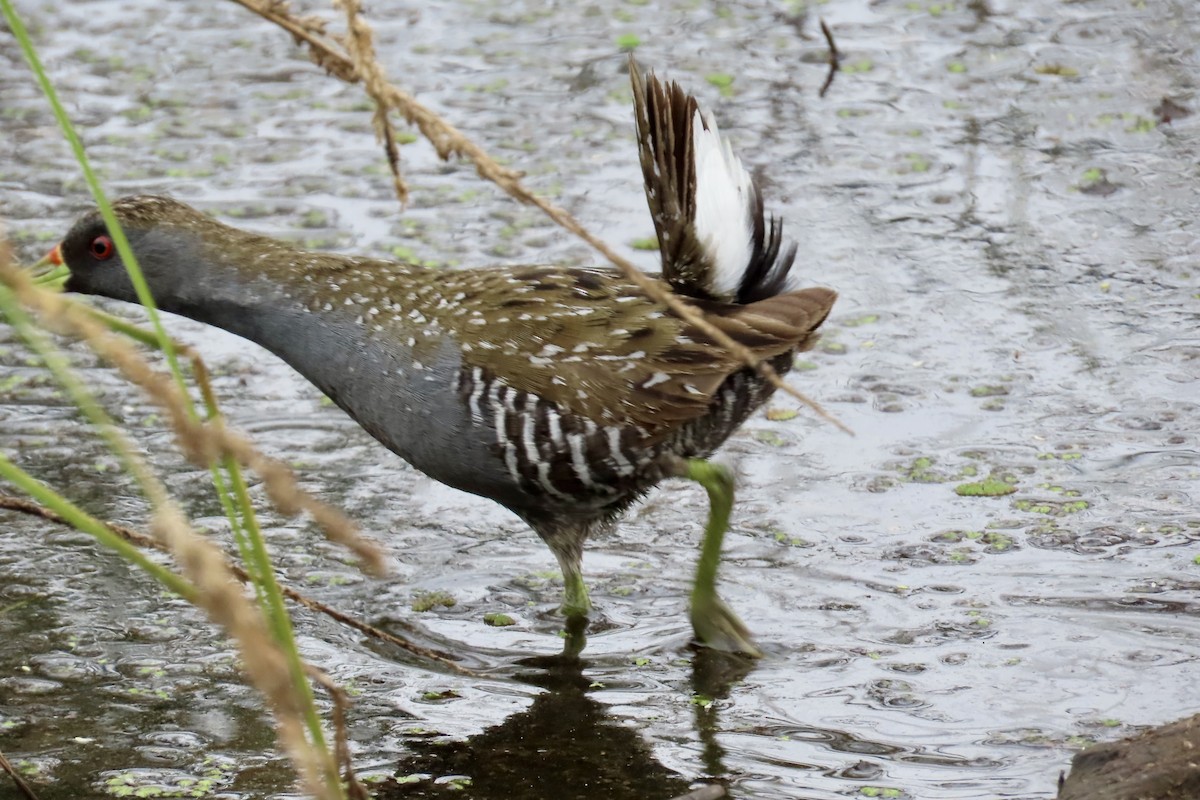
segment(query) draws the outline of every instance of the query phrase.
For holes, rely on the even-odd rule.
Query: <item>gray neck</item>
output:
[[[211,262],[172,282],[170,291],[155,292],[163,309],[226,330],[263,346],[297,370],[383,444],[422,471],[450,485],[496,499],[504,505],[513,488],[488,447],[493,434],[473,429],[458,392],[462,360],[458,342],[449,332],[432,341],[400,328],[376,330],[363,305],[327,303],[308,290],[306,281],[298,287],[277,285],[265,276],[247,279],[243,271]]]

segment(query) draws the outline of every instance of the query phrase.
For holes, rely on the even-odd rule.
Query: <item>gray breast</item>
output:
[[[258,317],[253,330],[244,334],[281,357],[357,421],[368,433],[419,470],[450,486],[497,500],[508,507],[521,500],[521,493],[494,447],[494,432],[472,418],[461,398],[462,360],[458,343],[450,333],[421,344],[419,357],[414,352],[414,339],[375,332],[359,323],[353,312],[314,314],[293,306],[289,311]]]

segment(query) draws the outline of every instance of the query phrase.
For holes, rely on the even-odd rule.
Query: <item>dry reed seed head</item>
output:
[[[296,700],[285,659],[260,612],[247,598],[226,557],[214,544],[194,532],[177,506],[169,501],[157,508],[152,517],[150,527],[155,536],[168,545],[184,574],[199,590],[197,603],[217,622],[221,624],[238,640],[247,668],[255,673],[256,683],[267,695],[277,709],[293,714],[303,705]]]
[[[0,273],[7,274],[12,271],[24,272],[17,268],[13,260],[11,245],[8,240],[2,227],[0,227]]]
[[[28,283],[22,279],[17,283],[8,283],[16,296],[25,307],[34,309],[40,316],[44,325],[50,330],[61,335],[80,335],[69,316],[72,301],[56,293]]]
[[[66,331],[83,337],[99,354],[102,348],[96,343],[105,338],[106,331],[83,313],[79,305],[33,284],[29,275],[20,271],[10,271],[0,276],[13,281],[18,288],[15,293],[19,301],[36,312],[44,320],[56,320]],[[150,470],[125,436],[112,425],[106,423],[101,432],[140,486],[153,506],[158,507],[170,501],[164,486]],[[77,401],[91,403],[90,398],[77,398]],[[7,268],[0,266],[0,272]]]
[[[336,756],[345,780],[345,788],[351,800],[369,800],[371,794],[356,776],[349,744],[346,720],[346,713],[352,703],[349,694],[334,682],[325,672],[310,664],[306,664],[306,671],[313,681],[326,690],[333,703],[332,723],[334,729]]]
[[[178,507],[167,502],[155,510],[150,529],[170,547],[185,575],[198,589],[197,603],[234,638],[242,658],[243,670],[254,686],[264,695],[276,718],[280,740],[299,769],[309,790],[319,797],[336,797],[334,790],[328,787],[316,765],[329,762],[329,754],[318,751],[307,739],[302,714],[307,702],[291,678],[288,661],[268,628],[261,612],[249,602],[240,584],[235,580],[231,565],[214,545],[192,532]]]
[[[2,277],[15,281],[18,299],[39,311],[46,318],[57,320],[65,330],[83,337],[100,356],[114,365],[133,383],[143,389],[167,414],[179,445],[185,456],[197,466],[208,467],[225,454],[231,455],[240,463],[251,466],[263,479],[269,495],[283,514],[291,516],[307,509],[331,541],[345,546],[357,555],[365,572],[375,576],[387,574],[385,553],[378,544],[362,537],[348,517],[300,489],[292,472],[286,466],[261,456],[249,441],[231,432],[220,423],[206,423],[194,420],[189,416],[178,388],[170,378],[154,370],[128,341],[112,333],[86,314],[78,304],[61,295],[38,288],[21,271],[5,270]]]
[[[295,516],[303,510],[301,491],[296,484],[294,476],[290,469],[278,462],[255,453],[247,462],[261,477],[268,495],[272,503],[279,511],[287,516]]]
[[[97,354],[117,367],[128,380],[143,389],[158,406],[166,412],[178,444],[188,460],[200,467],[209,467],[221,454],[220,439],[206,432],[203,425],[191,419],[183,397],[176,384],[165,374],[155,371],[128,340],[114,334],[86,315],[77,304],[72,303],[63,310],[73,328],[87,341]]]
[[[369,538],[362,536],[357,527],[350,519],[333,507],[311,501],[306,508],[329,539],[350,549],[360,560],[360,569],[374,577],[384,577],[390,573],[385,549]]]
[[[303,29],[318,36],[324,36],[328,35],[328,21],[323,17],[314,14],[291,18]],[[276,7],[276,13],[284,15],[289,15],[289,10],[287,4],[281,2],[273,3]]]
[[[259,686],[278,710],[293,714],[299,707],[288,679],[286,661],[268,632],[261,614],[247,599],[240,582],[236,580],[232,566],[216,546],[194,532],[176,505],[168,501],[154,511],[150,527],[155,536],[167,545],[179,564],[182,572],[198,589],[197,604],[206,610],[212,619],[226,628],[239,642],[245,664]]]
[[[343,8],[346,14],[348,34],[346,44],[358,75],[362,76],[366,92],[375,101],[375,110],[372,116],[372,125],[378,141],[383,143],[397,196],[402,206],[408,205],[409,192],[400,170],[399,153],[395,130],[390,118],[386,94],[388,84],[385,73],[376,56],[372,29],[362,18],[360,4],[355,0],[335,0],[335,5]]]
[[[360,559],[360,568],[369,575],[376,577],[385,576],[388,572],[385,548],[361,534],[353,521],[341,511],[320,501],[297,487],[294,474],[287,466],[267,458],[256,452],[248,442],[241,440],[244,446],[240,448],[243,454],[239,459],[261,476],[269,498],[281,513],[292,517],[306,510],[328,539],[351,550]]]
[[[374,627],[357,618],[338,611],[305,595],[286,585],[280,585],[281,592],[290,599],[309,609],[326,615],[338,622],[359,631],[370,638],[389,643],[423,658],[439,663],[454,673],[475,677],[481,677],[478,673],[456,664],[450,655],[419,646],[395,635]],[[53,511],[30,500],[11,496],[0,493],[0,508],[40,517],[60,525],[71,526],[66,520]],[[165,544],[156,539],[115,523],[105,522],[105,527],[125,540],[142,548],[153,549],[166,553],[170,552]],[[244,584],[250,581],[249,573],[235,564],[231,564],[230,568],[237,579]]]

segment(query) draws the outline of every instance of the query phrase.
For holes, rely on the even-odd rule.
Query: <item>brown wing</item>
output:
[[[599,424],[636,424],[652,435],[666,433],[681,422],[704,415],[723,380],[742,366],[740,361],[616,274],[602,271],[520,268],[469,274],[474,288],[487,298],[487,309],[480,308],[480,323],[455,326],[462,337],[465,362],[488,370],[512,387],[555,402]],[[765,359],[803,345],[826,316],[836,295],[825,289],[805,289],[743,306],[697,300],[715,325]],[[439,293],[454,292],[454,273],[449,273]]]

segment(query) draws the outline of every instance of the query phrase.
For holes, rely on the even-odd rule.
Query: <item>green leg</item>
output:
[[[562,613],[569,618],[586,618],[592,607],[582,574],[580,558],[555,551],[564,579],[564,602],[561,608]]]
[[[698,642],[718,650],[743,654],[752,657],[761,657],[762,653],[753,643],[750,632],[737,616],[717,595],[716,580],[724,534],[728,527],[734,495],[733,473],[726,467],[698,459],[687,460],[682,476],[700,483],[707,491],[710,502],[710,510],[691,596],[691,621]]]

